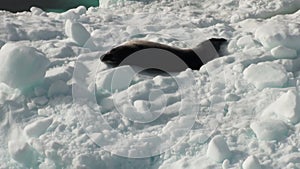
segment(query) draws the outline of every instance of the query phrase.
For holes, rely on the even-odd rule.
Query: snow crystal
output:
[[[68,19],[65,24],[65,31],[66,35],[70,38],[76,43],[81,46],[83,46],[87,41],[90,37],[90,34],[83,25],[77,22],[74,22]]]
[[[250,126],[256,135],[258,139],[263,140],[281,140],[287,137],[288,133],[288,127],[283,121],[279,120],[271,120],[267,119],[265,120],[252,122]]]
[[[248,157],[247,158],[243,163],[242,166],[243,169],[260,169],[262,168],[258,160],[255,156],[250,156]]]
[[[39,51],[34,48],[30,47],[17,45],[10,43],[3,45],[0,51],[0,81],[5,83],[14,88],[26,89],[35,85],[43,81],[46,69],[50,62],[49,61],[42,52]]]
[[[207,153],[208,156],[212,159],[217,162],[222,162],[226,159],[229,159],[231,157],[231,153],[226,142],[223,137],[223,136],[218,135],[214,137],[213,137],[208,146]]]
[[[297,51],[293,49],[288,48],[283,46],[278,46],[276,47],[271,50],[271,54],[276,58],[281,59],[295,59],[297,56]]]
[[[283,66],[280,65],[275,63],[267,62],[263,62],[265,63],[252,64],[248,67],[245,69],[243,73],[246,80],[255,85],[256,88],[261,89],[269,87],[283,87],[285,83],[286,85],[287,79],[287,73]]]

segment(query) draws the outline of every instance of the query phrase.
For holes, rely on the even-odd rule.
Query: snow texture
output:
[[[100,7],[87,8],[82,6],[60,13],[46,12],[37,7],[32,7],[29,12],[12,13],[5,11],[0,11],[0,150],[0,168],[21,169],[29,168],[38,169],[103,169],[193,169],[216,168],[231,169],[239,168],[248,169],[258,169],[281,168],[296,169],[300,168],[300,127],[299,123],[300,47],[300,0],[221,0],[204,0],[200,1],[170,0],[155,1],[149,0],[100,0]],[[114,67],[100,62],[99,57],[114,47],[127,41],[137,39],[153,41],[182,48],[192,48],[208,38],[226,38],[229,42],[220,48],[223,57],[210,61],[198,71],[187,70],[182,72],[168,74],[143,72],[136,74],[136,70],[129,66]]]

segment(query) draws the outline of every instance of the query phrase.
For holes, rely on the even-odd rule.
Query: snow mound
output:
[[[34,122],[26,126],[24,129],[25,134],[29,137],[38,137],[46,131],[48,127],[52,124],[53,120],[52,117],[47,117],[49,118],[45,118],[43,119],[37,120]]]
[[[261,1],[253,0],[242,0],[240,1],[239,2],[239,8],[244,11],[246,11],[251,13],[257,17],[264,18],[268,18],[273,16],[277,14],[291,13],[299,8],[300,4],[298,0],[290,0],[276,1],[276,4],[274,1],[270,0],[259,0]]]
[[[262,116],[263,117],[271,117],[275,115],[280,117],[278,118],[283,118],[283,120],[285,120],[289,122],[296,123],[298,122],[300,118],[300,114],[299,99],[295,90],[289,90],[289,91],[281,95],[276,101],[271,104],[263,111]]]
[[[289,164],[298,163],[299,165],[300,157],[300,153],[298,152],[291,152],[291,153],[283,155],[279,160],[280,162],[286,165]]]
[[[265,48],[270,49],[281,45],[292,49],[299,50],[300,48],[299,44],[300,42],[300,24],[296,23],[287,22],[287,23],[271,21],[265,24],[264,24],[257,29],[255,33],[255,38],[258,39]]]
[[[51,97],[61,95],[67,94],[69,92],[69,88],[67,84],[62,80],[57,80],[59,81],[56,81],[50,85],[48,92],[48,97]]]
[[[43,10],[37,7],[31,7],[30,10],[33,15],[41,16],[45,16],[46,14]]]
[[[11,158],[17,162],[21,164],[22,168],[31,168],[31,166],[33,166],[37,164],[38,153],[37,152],[27,141],[26,137],[24,137],[24,134],[22,130],[19,125],[13,125],[9,133],[9,136],[7,144],[8,152]]]
[[[8,143],[8,147],[9,153],[14,160],[22,164],[27,168],[30,168],[30,166],[34,160],[34,150],[29,144],[25,142],[13,141],[9,141]]]
[[[127,88],[129,85],[131,80],[135,73],[133,69],[129,66],[122,66],[116,68],[107,70],[102,72],[97,75],[96,84],[98,90],[100,89],[110,91],[112,92],[116,90],[120,91]]]
[[[48,102],[49,101],[47,97],[43,96],[39,97],[37,97],[33,99],[32,100],[32,101],[35,105],[42,106],[46,105]]]
[[[218,135],[213,138],[212,139],[209,144],[208,147],[207,151],[207,155],[212,159],[217,162],[223,162],[225,159],[229,159],[231,155],[231,153],[226,142],[223,137],[223,136]]]
[[[283,121],[279,120],[273,120],[265,119],[267,120],[258,121],[251,123],[250,127],[254,132],[259,140],[281,140],[287,137],[288,133],[288,127]]]
[[[238,39],[237,42],[237,46],[240,48],[244,48],[248,49],[252,47],[255,47],[256,46],[256,42],[253,40],[252,36],[248,35],[247,35],[245,36],[244,36]]]
[[[87,41],[90,37],[90,34],[82,24],[76,22],[72,22],[72,21],[68,19],[65,24],[65,31],[66,35],[70,38],[76,43],[81,46],[83,46]]]
[[[0,82],[3,82],[10,86],[14,88],[25,89],[29,88],[37,84],[42,81],[43,81],[46,70],[50,62],[43,53],[34,48],[25,46],[16,45],[11,43],[7,43],[1,48],[0,53]]]
[[[29,30],[27,33],[28,39],[35,41],[42,40],[46,40],[55,39],[57,37],[61,36],[61,32],[60,32],[56,30],[42,27],[43,28],[37,28],[33,30]]]
[[[69,46],[63,46],[61,47],[60,47],[52,49],[51,53],[52,52],[53,53],[52,57],[55,58],[65,58],[70,57],[75,55],[73,49]]]
[[[59,80],[67,81],[71,79],[73,71],[73,68],[70,66],[66,66],[64,67],[55,67],[46,71],[45,78],[45,82],[50,85],[52,83]]]
[[[262,168],[258,160],[255,156],[250,156],[243,162],[242,167],[244,169],[260,169]]]
[[[278,46],[276,47],[271,50],[271,54],[276,58],[281,59],[295,59],[297,56],[297,51],[293,49],[288,48],[283,46]]]
[[[75,20],[79,19],[81,15],[85,14],[87,10],[86,7],[82,6],[78,6],[77,8],[71,9],[58,15],[57,18],[58,19],[66,19]]]
[[[0,168],[44,168],[48,169],[71,168],[141,169],[146,168],[172,169],[235,168],[300,168],[299,138],[300,124],[297,93],[294,86],[299,88],[300,66],[300,52],[298,44],[300,17],[299,0],[222,0],[204,0],[200,1],[172,0],[157,1],[149,0],[100,0],[101,5],[108,9],[79,7],[62,13],[45,12],[38,8],[31,8],[31,12],[13,13],[0,10],[0,18],[3,22],[0,26],[0,47],[15,40],[20,45],[33,47],[43,52],[51,62],[42,79],[44,83],[32,86],[33,91],[24,95],[17,89],[0,82],[0,127],[1,131]],[[229,40],[229,44],[222,47],[224,57],[216,59],[200,69],[182,74],[161,75],[135,74],[131,84],[127,83],[133,76],[127,67],[113,68],[99,61],[99,56],[121,42],[137,39],[149,40],[184,48],[195,47],[202,39],[223,37]],[[22,129],[11,139],[11,128],[20,124]],[[0,79],[3,79],[3,66],[12,67],[0,61]],[[15,69],[10,68],[9,77],[15,76]],[[71,96],[71,83],[74,89]],[[34,73],[41,72],[35,68]],[[115,72],[119,69],[119,77]],[[149,141],[141,140],[148,137]],[[73,103],[88,103],[78,105]],[[257,121],[251,121],[257,116]],[[27,74],[23,79],[28,80]]]
[[[285,85],[287,81],[287,73],[283,66],[282,65],[270,62],[262,62],[264,63],[252,64],[244,70],[243,75],[244,73],[244,78],[250,82],[250,83],[254,84],[256,88],[261,89],[263,89],[269,87],[283,87],[284,83]]]

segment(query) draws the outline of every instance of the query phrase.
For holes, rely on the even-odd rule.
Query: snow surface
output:
[[[208,0],[194,1],[176,0],[148,1],[116,1],[102,0],[99,7],[86,8],[82,6],[62,13],[47,13],[36,7],[31,7],[31,12],[13,13],[0,10],[0,131],[0,168],[67,169],[182,169],[227,168],[259,169],[280,168],[296,169],[300,167],[300,127],[299,123],[300,47],[300,0],[239,0]],[[198,71],[188,70],[167,75],[163,74],[138,73],[139,69],[128,66],[114,68],[99,61],[99,57],[113,47],[131,39],[144,39],[181,47],[193,47],[210,37],[222,37],[229,40],[228,44],[222,47],[223,56],[208,63]]]

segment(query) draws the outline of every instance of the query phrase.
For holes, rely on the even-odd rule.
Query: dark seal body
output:
[[[208,40],[201,43],[196,47],[192,49],[185,49],[170,46],[154,42],[141,40],[137,40],[128,42],[114,48],[105,54],[100,58],[102,62],[116,66],[121,65],[133,65],[145,68],[150,68],[152,67],[157,68],[162,67],[169,71],[180,71],[185,69],[190,68],[194,70],[199,70],[202,65],[215,58],[219,56],[219,51],[222,44],[227,41],[224,39],[213,39]]]

